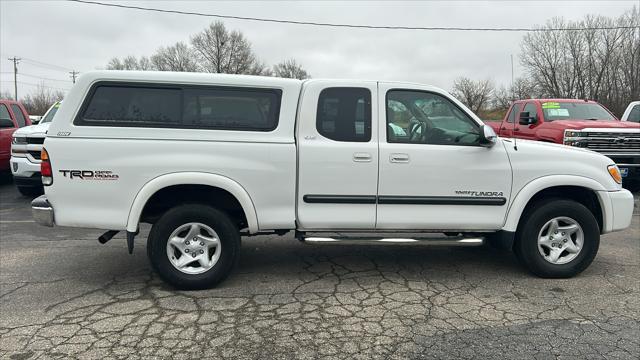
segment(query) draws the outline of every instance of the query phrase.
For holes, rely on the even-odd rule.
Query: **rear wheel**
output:
[[[186,289],[203,289],[213,287],[228,276],[238,256],[240,240],[239,231],[226,214],[214,208],[203,205],[194,204],[178,206],[166,212],[152,227],[148,240],[148,255],[154,268],[164,280],[177,288]]]
[[[520,262],[530,271],[536,275],[547,278],[564,278],[571,277],[581,272],[588,267],[596,256],[599,246],[600,231],[597,221],[591,212],[581,204],[571,200],[551,199],[537,204],[523,215],[523,222],[519,227],[514,246],[514,251]]]

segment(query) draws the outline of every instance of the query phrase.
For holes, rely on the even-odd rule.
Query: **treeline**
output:
[[[566,21],[561,18],[553,18],[540,29],[564,29],[559,31],[548,31],[532,32],[524,36],[521,45],[520,63],[525,68],[525,75],[515,81],[513,86],[496,88],[489,80],[472,80],[465,78],[455,80],[452,92],[473,110],[481,114],[495,115],[505,111],[512,100],[531,98],[567,98],[590,99],[598,101],[620,117],[627,105],[632,101],[640,99],[640,21],[640,10],[635,7],[618,18],[610,18],[603,16],[589,16],[577,21]],[[588,28],[588,30],[571,30],[577,28]]]
[[[298,63],[292,58],[270,67],[260,60],[252,48],[250,41],[239,31],[229,31],[221,21],[212,23],[202,31],[191,36],[189,43],[179,42],[173,45],[157,49],[155,53],[148,57],[144,56],[138,58],[134,56],[127,56],[123,58],[112,58],[105,68],[113,70],[148,70],[171,71],[200,72],[235,74],[262,75],[267,76],[274,75],[280,77],[302,79],[311,78],[310,74]]]

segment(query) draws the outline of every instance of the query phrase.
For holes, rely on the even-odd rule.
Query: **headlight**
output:
[[[12,142],[14,144],[18,144],[25,145],[27,144],[27,140],[26,137],[13,137]]]
[[[564,138],[571,137],[577,137],[581,136],[581,132],[577,131],[565,131],[564,136],[566,137]]]
[[[617,165],[609,165],[608,168],[607,168],[610,175],[616,183],[621,184],[622,182],[622,178],[621,173]]]

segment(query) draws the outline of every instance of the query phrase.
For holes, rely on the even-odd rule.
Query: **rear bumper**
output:
[[[16,186],[21,187],[31,187],[36,188],[36,187],[40,188],[43,187],[42,181],[40,173],[35,173],[28,177],[18,176],[14,175],[13,179]]]
[[[46,195],[43,195],[33,200],[31,204],[32,208],[32,214],[35,221],[38,224],[50,227],[54,226],[54,211],[51,205],[48,201]]]

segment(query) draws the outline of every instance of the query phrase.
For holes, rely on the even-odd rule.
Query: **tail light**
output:
[[[43,185],[48,186],[53,183],[52,170],[50,159],[48,154],[45,148],[42,148],[41,153],[41,171],[42,181]]]

